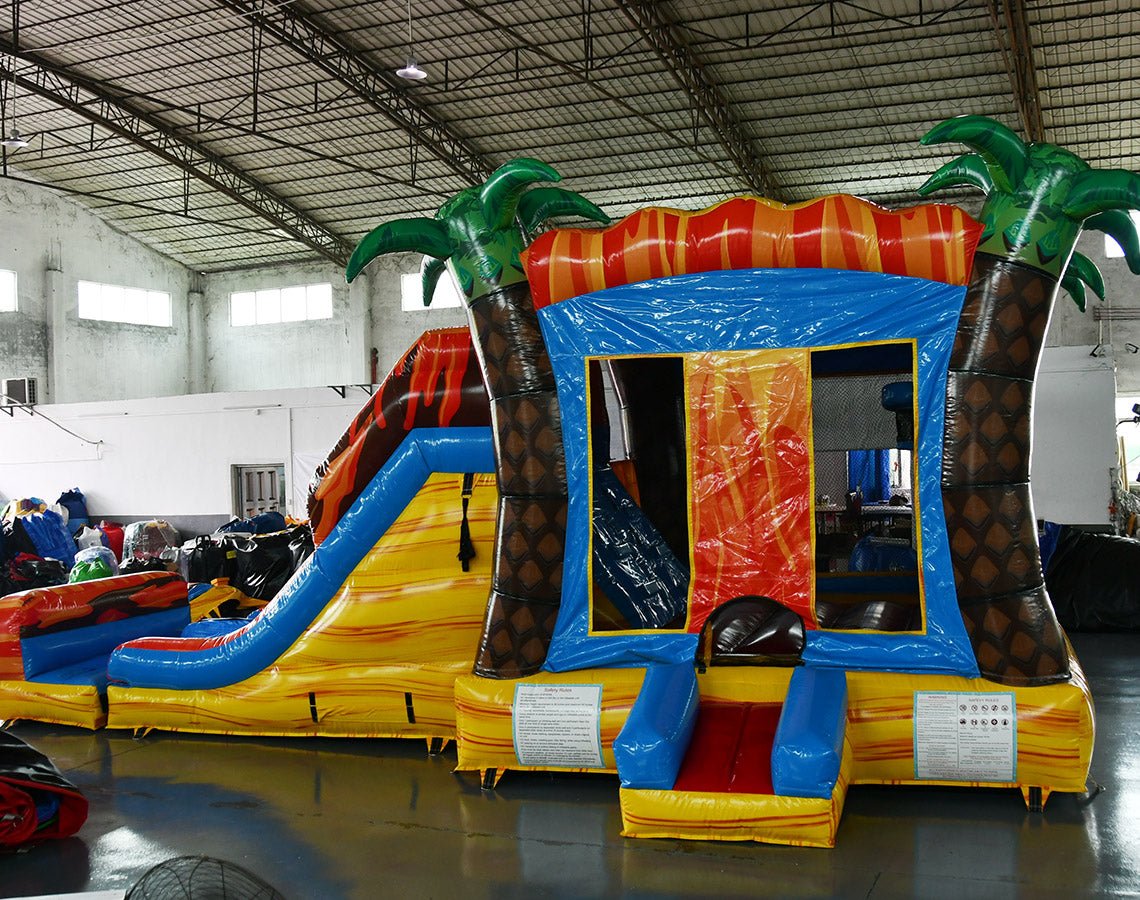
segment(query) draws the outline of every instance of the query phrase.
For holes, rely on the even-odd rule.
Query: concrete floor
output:
[[[1140,894],[1140,682],[1133,663],[1140,636],[1076,635],[1074,643],[1092,684],[1098,715],[1098,735],[1091,776],[1106,789],[1095,798],[1055,793],[1042,816],[1028,814],[1017,791],[861,786],[851,788],[834,851],[745,844],[621,839],[616,777],[507,773],[495,793],[481,793],[474,775],[453,775],[454,749],[433,760],[421,742],[245,739],[154,734],[139,742],[121,734],[21,723],[12,730],[47,754],[89,796],[90,818],[78,837],[0,859],[0,897],[128,888],[153,864],[176,855],[202,854],[232,860],[269,880],[290,900],[402,896],[420,898],[645,897],[778,897],[1065,898]]]

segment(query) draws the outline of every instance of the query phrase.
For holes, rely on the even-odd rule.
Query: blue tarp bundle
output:
[[[38,556],[60,560],[69,570],[73,564],[76,551],[76,546],[60,515],[52,510],[47,510],[43,512],[24,515],[14,519],[13,527],[22,527],[27,537],[33,544]]]

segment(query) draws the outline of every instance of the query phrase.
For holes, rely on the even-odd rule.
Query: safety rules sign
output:
[[[525,766],[580,768],[603,768],[600,728],[602,684],[520,684],[516,686],[512,714],[514,747],[519,763]]]
[[[917,691],[914,695],[914,758],[916,779],[951,781],[1011,782],[1016,780],[1016,707],[1014,693],[934,692]]]

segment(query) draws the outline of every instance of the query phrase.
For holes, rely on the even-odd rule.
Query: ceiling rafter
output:
[[[1033,142],[1043,142],[1045,138],[1040,96],[1037,81],[1033,44],[1030,37],[1024,0],[1002,0],[999,7],[998,0],[986,0],[995,35],[1002,54],[1023,128],[1028,139]]]
[[[658,54],[679,86],[688,94],[696,112],[712,130],[751,190],[775,199],[782,199],[782,194],[757,150],[751,137],[735,116],[727,99],[710,77],[675,24],[667,19],[661,5],[651,0],[618,0],[618,4],[628,20],[637,28]]]
[[[450,125],[436,118],[410,95],[407,85],[394,74],[379,69],[342,39],[290,5],[267,6],[253,0],[216,0],[220,5],[248,16],[253,22],[349,88],[409,136],[415,144],[441,160],[458,175],[471,182],[482,182],[496,167],[466,139],[455,133]]]
[[[119,100],[102,84],[71,72],[65,74],[37,56],[24,52],[16,54],[11,43],[0,37],[0,52],[17,56],[23,63],[14,74],[4,66],[4,78],[79,115],[88,121],[121,136],[219,191],[254,212],[301,243],[341,266],[347,261],[353,245],[311,217],[298,207],[276,195],[270,188],[238,169],[215,153],[199,145],[150,113]]]

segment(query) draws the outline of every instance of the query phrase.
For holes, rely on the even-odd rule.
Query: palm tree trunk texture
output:
[[[469,318],[490,399],[499,492],[496,551],[485,626],[473,670],[479,675],[497,678],[518,678],[538,671],[546,656],[560,605],[568,494],[558,400],[553,373],[526,281],[476,297],[469,305]]]
[[[978,253],[958,325],[948,373],[941,487],[959,607],[983,677],[1009,685],[1036,685],[1068,680],[1069,664],[1065,640],[1045,587],[1029,485],[1030,413],[1035,376],[1057,286],[1056,280],[1041,271],[984,253]]]

